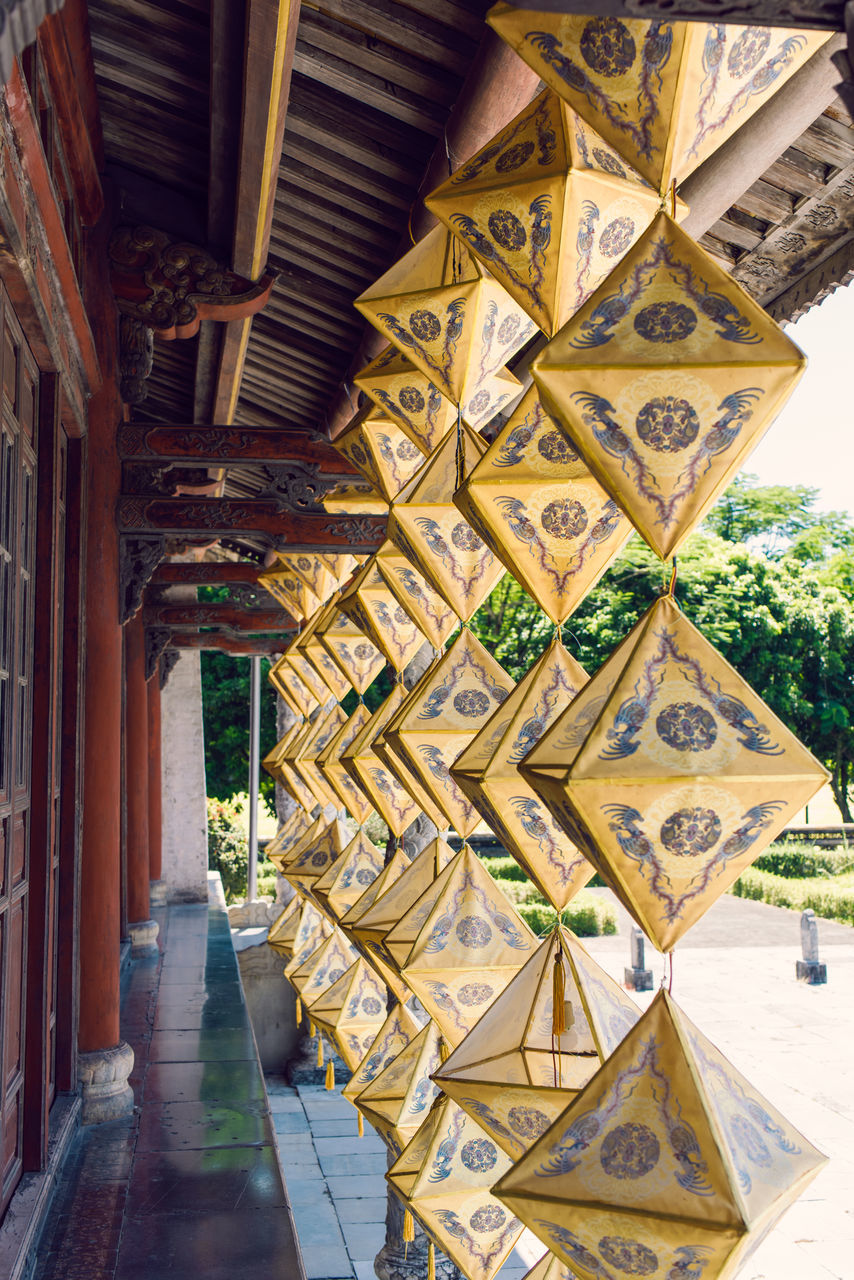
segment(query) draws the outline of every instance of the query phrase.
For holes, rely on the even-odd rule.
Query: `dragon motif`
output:
[[[535,437],[540,428],[547,420],[547,416],[540,402],[538,401],[522,422],[510,432],[497,453],[493,463],[497,467],[513,467],[523,463],[527,447]]]
[[[463,1098],[461,1103],[469,1114],[474,1115],[483,1128],[508,1142],[518,1150],[520,1154],[524,1154],[525,1148],[519,1137],[511,1132],[495,1114],[491,1107],[487,1103],[475,1098]]]
[[[451,177],[452,184],[457,185],[469,182],[478,177],[484,169],[502,154],[510,151],[519,135],[527,129],[529,122],[533,124],[537,135],[539,150],[537,162],[540,166],[550,165],[554,161],[556,146],[556,134],[549,118],[547,98],[543,97],[530,119],[522,118],[469,161],[462,165]]]
[[[475,218],[462,213],[453,214],[450,220],[459,235],[469,243],[477,255],[493,273],[501,272],[541,310],[544,305],[540,292],[545,278],[545,255],[551,240],[552,200],[550,195],[544,194],[535,198],[528,206],[528,214],[531,220],[526,237],[529,247],[527,274],[523,275],[508,259],[494,239],[481,230]],[[491,347],[492,334],[484,334],[484,348],[478,381],[482,382],[488,372],[485,368],[488,341]]]
[[[587,295],[585,282],[590,270],[595,239],[595,228],[600,215],[599,207],[592,200],[586,200],[582,203],[576,240],[577,266],[575,288],[575,310],[579,308]]]
[[[455,556],[443,535],[436,520],[428,517],[417,517],[415,521],[431,553],[439,558],[444,566],[449,570],[451,578],[458,587],[467,601],[474,593],[477,586],[494,559],[492,554],[482,541],[478,560],[468,574],[461,573]]]
[[[600,515],[589,528],[565,570],[561,572],[555,567],[553,554],[548,548],[528,514],[527,508],[522,500],[508,496],[498,496],[495,501],[509,530],[519,542],[526,546],[539,568],[547,577],[555,594],[561,596],[568,591],[573,579],[580,573],[589,559],[613,536],[619,531],[624,519],[623,515],[614,500],[609,500],[603,505]]]
[[[429,694],[422,709],[418,715],[418,719],[434,719],[438,717],[444,704],[461,682],[467,675],[476,680],[478,686],[497,704],[501,704],[507,696],[507,691],[490,673],[484,665],[476,660],[470,651],[465,651],[460,659],[453,664],[440,685]]]
[[[534,797],[514,796],[509,799],[515,815],[527,835],[536,841],[540,853],[544,855],[549,866],[556,875],[561,885],[565,886],[575,875],[585,860],[580,854],[567,861],[562,851],[557,832],[549,824],[538,801]]]
[[[429,1182],[440,1182],[449,1177],[452,1171],[453,1161],[459,1147],[465,1125],[465,1113],[456,1108],[452,1113],[445,1137],[437,1148],[433,1164],[428,1176]]]
[[[491,1247],[487,1249],[483,1243],[475,1239],[455,1211],[448,1209],[437,1209],[435,1213],[447,1234],[461,1243],[465,1248],[468,1255],[472,1258],[488,1273],[494,1262],[509,1246],[509,1241],[520,1227],[518,1220],[511,1216],[498,1237],[493,1242]]]
[[[466,305],[466,298],[458,298],[450,302],[446,308],[446,321],[441,363],[429,352],[421,341],[393,315],[389,313],[378,313],[378,317],[388,329],[396,342],[402,347],[410,351],[426,365],[441,382],[451,398],[455,400],[450,381],[450,371],[464,324]]]
[[[706,117],[714,103],[720,68],[722,64],[725,39],[725,27],[719,25],[710,27],[704,50],[704,67],[707,71],[708,88],[701,99],[696,115],[697,131],[688,155],[695,156],[708,135],[725,127],[733,117],[741,111],[752,97],[767,91],[793,59],[806,42],[804,35],[791,36],[785,39],[779,49],[759,67],[727,105],[724,111],[711,121]]]
[[[426,954],[444,951],[454,924],[459,918],[464,905],[474,901],[500,934],[508,946],[515,950],[530,951],[530,945],[509,916],[497,909],[481,887],[474,882],[470,872],[466,871],[452,897],[439,917],[435,920],[429,937],[424,947]]]

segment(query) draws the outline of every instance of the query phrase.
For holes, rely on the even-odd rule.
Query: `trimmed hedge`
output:
[[[616,934],[617,930],[616,911],[608,900],[581,890],[561,913],[564,925],[578,936],[585,937]],[[553,907],[542,901],[519,905],[519,913],[536,935],[543,936],[554,927],[557,915]]]
[[[839,847],[832,849],[821,849],[800,841],[788,840],[773,843],[752,864],[754,869],[791,879],[811,878],[824,874],[837,875],[854,866],[854,851]]]
[[[854,873],[833,879],[825,879],[821,877],[793,878],[775,874],[753,867],[744,872],[730,891],[736,896],[761,901],[771,905],[801,911],[810,908],[819,916],[849,925],[854,925]]]
[[[481,855],[483,861],[494,878],[525,882],[529,881],[527,874],[514,857],[507,855],[498,856],[490,855]],[[597,873],[590,880],[587,887],[604,887],[604,883]]]

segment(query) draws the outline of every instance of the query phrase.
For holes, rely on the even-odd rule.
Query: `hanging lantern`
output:
[[[315,819],[309,819],[309,824],[294,841],[288,841],[282,848],[278,844],[278,834],[274,842],[277,846],[273,853],[274,864],[281,875],[288,861],[304,851],[314,841],[320,838],[324,833],[329,825],[330,819],[321,815]]]
[[[536,944],[536,938],[470,847],[464,845],[459,854],[447,865],[427,891],[433,904],[411,947],[405,963],[400,966],[403,977],[452,1046],[457,1046],[532,953]],[[419,900],[385,939],[389,951],[413,919],[419,920],[422,914]]]
[[[332,555],[311,554],[304,552],[282,557],[294,573],[302,579],[320,601],[325,604],[331,597],[339,586],[349,578],[357,563],[356,557],[347,553]]]
[[[317,764],[326,780],[336,793],[342,805],[359,825],[367,821],[373,809],[361,788],[356,785],[341,763],[341,754],[360,732],[371,716],[364,704],[359,703],[350,716],[318,755]]]
[[[520,764],[520,771],[570,836],[575,839],[656,947],[667,952],[824,784],[828,774],[667,597],[660,597]]]
[[[382,764],[372,750],[372,742],[401,704],[406,695],[402,685],[396,683],[390,694],[368,720],[364,727],[341,753],[340,762],[354,784],[358,786],[386,823],[393,836],[400,837],[420,813],[420,809],[396,776]]]
[[[330,616],[319,624],[316,634],[327,651],[343,672],[352,686],[360,695],[364,693],[385,665],[385,660],[382,654],[360,629],[336,605]]]
[[[341,484],[326,494],[320,504],[328,514],[363,515],[387,515],[388,503],[374,488],[361,481],[355,481],[350,485]]]
[[[409,768],[408,764],[394,753],[386,739],[386,727],[382,727],[373,739],[371,745],[371,750],[379,762],[397,781],[400,786],[406,791],[417,808],[421,810],[440,831],[445,830],[447,826],[447,819],[435,803],[431,795],[422,784],[418,776]]]
[[[340,594],[340,610],[369,638],[396,671],[403,671],[425,642],[425,638],[410,616],[400,605],[379,570],[375,556],[354,576],[349,586]]]
[[[360,829],[338,859],[334,861],[314,884],[312,896],[337,923],[359,899],[383,868],[383,853]]]
[[[512,414],[505,427],[454,495],[454,504],[494,554],[555,623],[562,623],[572,614],[628,540],[631,525],[542,407],[535,388],[530,389]]]
[[[705,1280],[729,1278],[825,1163],[824,1157],[776,1111],[696,1028],[663,989],[613,1055],[559,1119],[494,1187],[496,1195],[583,1280],[626,1274],[663,1278],[693,1274]]]
[[[504,568],[451,502],[453,493],[486,451],[486,443],[463,423],[459,433],[452,431],[413,480],[402,490],[390,511],[387,527],[388,537],[416,570],[421,573],[461,619],[469,619],[504,574]]]
[[[342,1095],[355,1106],[357,1096],[410,1042],[419,1031],[419,1025],[404,1004],[396,1003],[388,1014],[385,1021],[358,1065],[353,1070],[350,1079],[342,1089]]]
[[[575,114],[555,92],[546,91],[533,100],[512,122],[426,198],[425,205],[450,228],[547,335],[553,335],[609,272],[650,222],[659,207],[659,195],[634,172],[625,168],[611,147]]]
[[[301,963],[295,964],[293,960],[285,967],[285,975],[306,1007],[310,1006],[320,995],[341,978],[358,957],[355,951],[343,933],[335,927],[331,934],[307,957]]]
[[[454,407],[407,356],[393,346],[389,346],[354,378],[355,384],[374,401],[380,411],[393,420],[424,455],[429,455],[456,421],[457,415]]]
[[[296,894],[269,928],[266,941],[271,948],[279,955],[286,959],[290,959],[293,954],[294,943],[299,925],[302,905],[301,899]]]
[[[304,581],[289,569],[279,568],[266,571],[258,574],[258,585],[269,593],[296,619],[308,619],[321,605],[321,601],[307,586]]]
[[[283,656],[285,660],[283,666],[292,670],[312,696],[314,702],[311,708],[303,713],[309,716],[316,705],[324,706],[335,696],[333,691],[308,660],[296,647],[293,641]]]
[[[459,407],[465,420],[475,428],[490,420],[520,386],[503,367],[536,332],[536,326],[512,298],[471,255],[461,240],[442,227],[435,227],[354,303],[371,324],[412,360],[438,390]]]
[[[294,768],[294,759],[315,729],[311,722],[307,722],[298,727],[298,731],[282,752],[277,765],[277,775],[282,784],[302,808],[306,815],[310,815],[318,803],[317,797]]]
[[[294,758],[294,769],[313,793],[322,809],[329,805],[336,809],[340,808],[340,800],[321,772],[317,762],[317,757],[346,721],[347,717],[340,705],[335,704],[325,715],[322,710],[314,722],[308,735],[300,740],[300,745]]]
[[[570,842],[518,770],[519,763],[588,680],[585,673],[557,636],[531,669],[450,766],[452,778],[538,888],[559,912],[593,875],[594,868]]]
[[[376,554],[376,564],[385,582],[400,605],[435,649],[441,649],[460,620],[442,597],[430,585],[424,577],[396,547],[391,541],[386,541]]]
[[[266,772],[277,782],[282,785],[286,785],[280,771],[280,765],[284,758],[284,753],[295,739],[304,726],[303,720],[299,717],[275,745],[262,759],[261,763]]]
[[[284,652],[271,666],[268,675],[268,679],[278,695],[297,717],[301,719],[311,714],[320,703],[293,667],[287,661]]]
[[[567,929],[558,927],[547,937],[434,1076],[434,1082],[480,1124],[514,1161],[559,1117],[616,1048],[640,1016],[640,1011]],[[562,1005],[555,1014],[555,991],[562,992]]]
[[[675,180],[681,182],[745,122],[828,38],[826,33],[761,27],[569,15],[546,9],[524,8],[512,2],[495,4],[486,20],[535,72],[661,193]]]
[[[360,918],[393,883],[409,864],[409,858],[398,848],[390,860],[353,905],[339,920],[340,926],[358,952],[379,974],[397,1001],[406,1002],[412,994],[397,972],[390,967],[380,951],[371,944],[362,941],[356,931]]]
[[[335,700],[341,701],[352,688],[350,682],[326,650],[317,634],[319,625],[330,620],[337,606],[337,593],[327,605],[316,612],[289,648],[303,656],[316,672],[330,691]]]
[[[447,651],[428,671],[386,726],[385,739],[390,749],[416,776],[447,820],[462,837],[471,834],[481,818],[450,775],[449,765],[470,742],[478,730],[512,690],[513,682],[472,633],[465,627]]]
[[[409,1042],[353,1099],[357,1108],[379,1134],[393,1155],[398,1156],[425,1121],[429,1109],[438,1092],[430,1077],[440,1064],[443,1041],[436,1024],[431,1020]]]
[[[265,857],[272,862],[276,869],[280,871],[280,865],[294,847],[299,842],[312,826],[312,820],[304,810],[298,808],[278,831],[274,837],[265,848]]]
[[[284,970],[284,976],[289,979],[292,973],[302,965],[332,933],[332,926],[311,902],[305,901],[302,905],[298,925],[294,939],[291,958]]]
[[[349,426],[332,442],[333,446],[355,466],[387,503],[391,502],[425,461],[425,453],[401,428],[392,418],[372,408],[357,415]]]
[[[533,362],[532,373],[544,408],[564,430],[594,475],[656,553],[665,558],[675,553],[731,480],[791,394],[805,367],[805,357],[783,331],[742,288],[662,211],[615,271]]]
[[[429,1237],[470,1280],[491,1280],[509,1255],[524,1226],[491,1195],[490,1186],[510,1167],[510,1161],[478,1124],[447,1097],[434,1107],[424,1124],[386,1175],[389,1183],[407,1209],[415,1215]]]
[[[325,911],[325,904],[313,896],[313,884],[340,858],[350,841],[350,836],[344,824],[338,819],[334,819],[318,837],[307,844],[285,860],[282,875],[299,894],[316,902]]]
[[[359,1065],[386,1019],[386,993],[384,985],[361,957],[355,961],[345,973],[307,1006],[307,1011],[314,1024],[333,1041],[347,1067],[352,1071]]]

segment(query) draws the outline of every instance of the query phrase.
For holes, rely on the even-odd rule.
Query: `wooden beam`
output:
[[[316,467],[319,476],[348,480],[360,473],[319,434],[295,429],[252,427],[173,425],[132,422],[120,424],[117,434],[118,455],[125,461],[163,460],[172,463],[190,463],[212,467],[272,462],[279,464],[296,463],[304,467]]]
[[[264,571],[259,565],[242,562],[192,562],[190,563],[161,563],[155,570],[149,582],[150,586],[191,585],[205,585],[212,586],[238,583],[252,586],[257,585],[258,575]]]
[[[144,624],[148,626],[169,628],[176,627],[223,627],[240,632],[288,632],[296,629],[296,621],[286,612],[278,609],[252,610],[243,609],[227,602],[205,603],[176,603],[146,605],[143,610]]]
[[[845,0],[760,0],[676,0],[668,0],[658,4],[651,0],[551,0],[539,6],[534,0],[509,0],[518,9],[546,9],[551,13],[622,17],[631,19],[712,22],[722,21],[738,24],[842,31],[845,24]]]
[[[213,540],[234,535],[240,531],[265,536],[274,544],[290,551],[305,550],[334,553],[346,550],[361,553],[370,553],[379,549],[385,537],[386,521],[385,516],[299,515],[283,512],[275,500],[239,500],[208,498],[168,498],[137,496],[121,496],[117,509],[118,526],[121,532],[156,535],[164,534],[208,536]]]
[[[233,637],[214,632],[192,633],[184,633],[174,631],[166,648],[173,649],[189,649],[207,651],[220,651],[236,656],[274,656],[284,651],[290,642],[290,638],[280,639],[273,637]]]

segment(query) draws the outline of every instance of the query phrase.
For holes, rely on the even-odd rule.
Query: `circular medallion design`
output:
[[[355,879],[358,884],[366,887],[372,883],[375,877],[373,872],[367,869],[364,869],[357,871]]]
[[[557,464],[568,464],[578,460],[578,455],[565,438],[558,430],[551,430],[544,433],[537,442],[537,449],[539,454],[548,461]]]
[[[473,396],[468,406],[468,413],[474,415],[479,415],[485,412],[489,405],[490,401],[490,393],[487,389],[482,389]]]
[[[686,339],[693,332],[697,322],[696,313],[685,304],[671,301],[661,301],[649,305],[637,313],[634,320],[635,331],[648,342],[659,344],[668,344]]]
[[[606,257],[617,257],[625,253],[631,244],[636,229],[634,221],[625,215],[611,222],[603,231],[599,239],[599,251]]]
[[[409,617],[402,607],[398,605],[395,610],[393,616],[394,620],[400,625],[404,625],[410,621]]]
[[[505,1223],[507,1219],[506,1213],[499,1205],[487,1205],[475,1210],[469,1220],[469,1225],[472,1230],[482,1234],[499,1230]]]
[[[771,1154],[758,1129],[744,1116],[738,1115],[730,1117],[731,1131],[739,1148],[752,1163],[762,1166],[768,1165],[771,1161]]]
[[[511,1129],[522,1138],[533,1140],[539,1137],[549,1126],[550,1121],[546,1114],[535,1108],[524,1106],[514,1106],[508,1112],[507,1119]]]
[[[317,867],[323,865],[326,861],[326,854],[322,852],[317,852],[312,856],[311,865]]]
[[[715,719],[707,709],[694,703],[685,701],[671,704],[663,709],[656,718],[656,733],[667,745],[680,752],[693,752],[709,750],[717,739],[717,727]]]
[[[533,141],[527,140],[512,145],[498,156],[495,166],[498,172],[505,173],[518,169],[528,161],[534,153],[535,147]]]
[[[507,251],[517,251],[525,246],[527,239],[527,234],[521,221],[509,210],[499,209],[493,211],[489,216],[487,224],[489,232],[495,242]]]
[[[490,1141],[486,1139],[471,1139],[463,1145],[460,1154],[461,1161],[465,1168],[472,1172],[487,1172],[495,1167],[498,1157],[496,1146]]]
[[[484,545],[481,539],[466,522],[461,521],[454,526],[451,535],[451,540],[454,546],[461,550],[473,552],[482,550]]]
[[[304,571],[311,569],[312,563],[309,557],[305,556],[299,556],[296,562],[298,568]]]
[[[722,831],[720,820],[714,810],[707,808],[694,807],[681,809],[673,813],[663,823],[660,830],[660,839],[664,847],[676,857],[695,857],[709,852],[719,840]]]
[[[467,983],[460,988],[457,996],[459,1003],[465,1007],[476,1007],[491,999],[494,993],[492,987],[485,983]]]
[[[291,591],[295,591],[299,588],[297,582],[291,578],[284,578],[282,581],[286,590]]]
[[[620,1180],[636,1180],[648,1174],[658,1162],[660,1153],[659,1142],[654,1132],[644,1124],[628,1122],[617,1126],[606,1135],[600,1148],[600,1162],[607,1176]]]
[[[461,944],[470,949],[480,949],[488,944],[492,937],[492,930],[486,922],[476,916],[468,916],[461,919],[456,926],[456,935]]]
[[[601,1256],[608,1264],[626,1275],[639,1276],[647,1276],[652,1274],[658,1269],[659,1263],[655,1253],[640,1242],[617,1236],[606,1236],[600,1239],[598,1246]]]
[[[453,698],[453,706],[458,713],[466,717],[476,718],[489,711],[489,699],[483,691],[470,689],[461,691]]]
[[[441,324],[437,316],[429,310],[419,309],[409,315],[409,327],[412,333],[419,341],[430,342],[435,341],[441,333]]]
[[[372,645],[361,643],[355,646],[354,653],[355,657],[362,661],[368,661],[372,659],[374,655],[374,650]]]
[[[381,1001],[374,997],[368,997],[362,1001],[362,1011],[368,1016],[374,1017],[380,1014],[383,1008]]]
[[[519,316],[511,314],[505,317],[499,326],[497,334],[497,338],[500,345],[504,346],[510,343],[517,335],[521,322]]]
[[[425,402],[424,397],[417,387],[410,386],[403,387],[399,394],[399,401],[402,408],[410,413],[419,413],[423,411],[425,407]]]
[[[330,985],[339,980],[343,975],[346,969],[340,968],[333,970],[327,974],[327,983]]]
[[[623,178],[627,176],[625,169],[616,158],[602,148],[594,147],[592,153],[594,158],[602,171]]]
[[[570,540],[576,538],[587,528],[588,522],[587,514],[583,506],[576,500],[560,499],[550,502],[544,509],[540,518],[541,525],[552,537],[562,540]]]
[[[365,465],[367,462],[367,453],[360,443],[353,443],[349,450],[351,458],[358,464]]]
[[[636,55],[636,45],[630,31],[621,20],[610,18],[597,18],[590,21],[585,25],[580,42],[580,51],[587,65],[597,74],[609,78],[624,74],[631,67]]]
[[[661,396],[648,401],[638,413],[635,425],[638,436],[647,446],[660,453],[676,453],[687,447],[697,438],[700,425],[699,417],[691,404],[683,398],[670,396]]]
[[[421,452],[413,442],[407,439],[403,439],[397,446],[395,451],[398,458],[404,461],[410,461],[422,456]]]
[[[769,47],[771,36],[770,30],[766,28],[747,27],[732,45],[727,58],[727,65],[730,75],[736,79],[740,79],[755,69]]]

